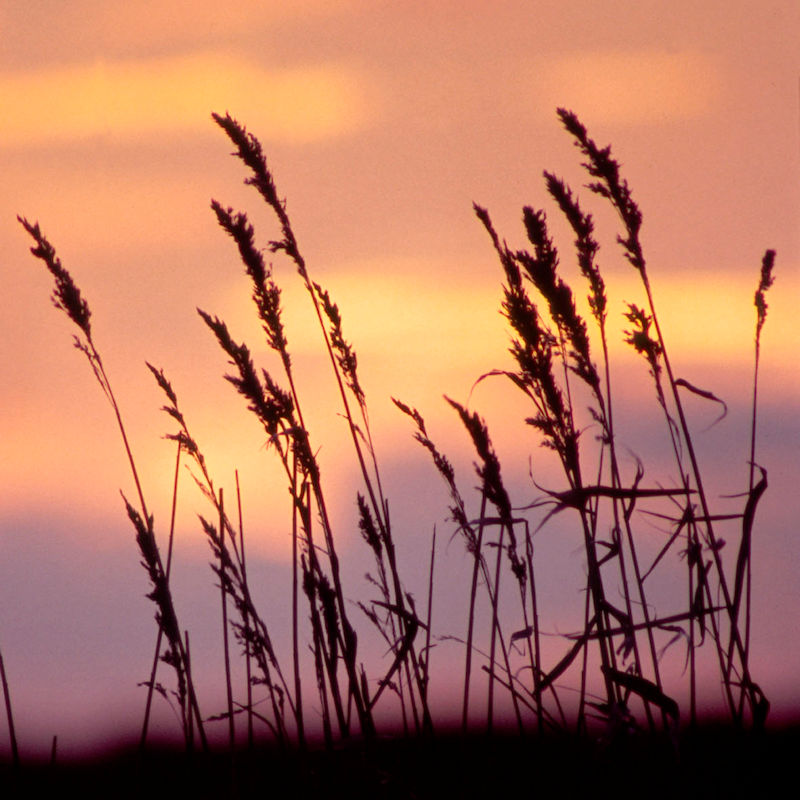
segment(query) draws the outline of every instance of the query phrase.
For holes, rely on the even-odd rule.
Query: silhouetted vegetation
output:
[[[84,354],[115,414],[136,488],[136,503],[123,498],[155,603],[157,632],[140,745],[146,752],[151,702],[157,692],[178,706],[184,748],[208,750],[207,725],[227,724],[232,753],[240,743],[233,723],[244,719],[249,743],[267,738],[298,765],[315,741],[306,711],[313,702],[325,753],[359,761],[370,776],[364,797],[381,785],[426,796],[449,791],[444,775],[416,785],[414,771],[434,776],[440,756],[454,782],[470,782],[466,750],[480,746],[483,760],[498,758],[497,773],[526,771],[536,748],[557,747],[556,766],[578,756],[599,770],[598,748],[635,748],[636,732],[662,745],[656,759],[673,758],[682,722],[698,723],[698,653],[711,651],[716,661],[730,729],[762,729],[770,706],[750,671],[751,613],[751,543],[757,505],[767,485],[767,472],[756,460],[758,357],[775,254],[765,252],[757,285],[753,409],[749,453],[750,477],[737,514],[721,514],[709,495],[685,405],[687,394],[724,406],[718,397],[678,376],[661,328],[641,238],[642,215],[609,147],[598,147],[574,113],[560,109],[558,117],[580,152],[590,179],[587,189],[617,211],[621,252],[641,279],[646,304],[628,304],[626,341],[642,358],[661,412],[674,466],[671,477],[652,479],[640,460],[633,469],[621,460],[607,329],[608,306],[593,218],[568,184],[545,171],[546,191],[574,233],[574,258],[587,286],[590,319],[580,315],[576,289],[565,280],[544,210],[524,207],[525,248],[513,248],[502,238],[486,208],[473,207],[504,276],[502,311],[510,327],[512,364],[475,378],[507,380],[530,404],[526,424],[559,461],[564,484],[521,506],[508,489],[486,420],[461,402],[447,399],[475,449],[478,494],[465,497],[451,462],[429,435],[422,412],[395,399],[450,495],[450,534],[460,537],[472,561],[463,630],[437,630],[431,616],[436,584],[435,541],[431,541],[427,603],[418,606],[403,579],[414,566],[400,563],[355,350],[345,337],[342,314],[326,289],[313,279],[258,140],[229,115],[212,115],[247,170],[247,179],[277,220],[278,235],[265,248],[291,262],[308,295],[341,403],[338,412],[348,429],[361,484],[354,498],[359,531],[375,565],[355,606],[340,567],[339,534],[330,511],[329,491],[304,411],[314,398],[301,396],[282,315],[281,292],[246,214],[212,200],[216,220],[238,249],[275,369],[258,368],[251,347],[234,339],[226,322],[204,309],[197,311],[229,361],[226,378],[260,424],[262,439],[280,463],[291,502],[286,524],[292,543],[292,591],[287,618],[257,609],[247,569],[240,513],[232,516],[164,371],[147,364],[164,396],[176,453],[173,511],[180,463],[187,460],[211,510],[199,523],[213,554],[212,572],[220,593],[225,663],[232,658],[229,637],[233,635],[246,662],[247,687],[235,687],[227,669],[227,707],[210,719],[201,716],[192,675],[188,635],[177,617],[170,584],[173,527],[158,527],[148,507],[120,411],[91,328],[89,306],[38,224],[19,219],[36,244],[31,250],[55,277],[54,302],[78,327],[74,345]],[[555,661],[545,655],[540,575],[550,567],[538,560],[534,532],[568,517],[585,561],[583,629],[564,636],[563,652]],[[434,643],[447,639],[463,642],[463,696],[458,737],[436,718],[429,704]],[[397,710],[392,767],[380,766],[388,751],[375,712],[384,703]],[[664,577],[683,586],[681,606],[661,608],[652,598],[651,585]],[[641,553],[642,519],[660,524],[664,542],[655,557]],[[508,721],[508,708],[514,740],[495,740],[504,757],[471,738],[479,728],[494,733]],[[388,654],[384,662],[364,664],[359,644],[369,635],[384,641]],[[682,675],[663,674],[663,652],[684,647],[686,667]],[[319,753],[304,763],[311,783],[334,763]],[[277,652],[272,631],[290,625],[292,652]],[[569,734],[571,756],[540,736]],[[165,689],[156,673],[163,662],[175,673],[173,689]],[[242,781],[252,774],[253,750],[240,756]],[[717,533],[722,522],[739,528],[735,540]],[[314,790],[332,794],[335,786],[326,777]],[[479,678],[483,719],[475,721]],[[478,783],[500,780],[491,770]],[[394,504],[415,502],[413,497],[395,497]],[[515,610],[500,594],[517,598]],[[401,764],[412,753],[416,768]],[[688,695],[688,709],[676,697]]]

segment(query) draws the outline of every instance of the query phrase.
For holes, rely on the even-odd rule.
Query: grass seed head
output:
[[[766,291],[774,284],[774,277],[772,274],[776,254],[774,250],[767,250],[764,255],[762,262],[759,285],[755,294],[754,302],[757,312],[757,332],[759,335],[766,319],[768,306],[765,299]]]
[[[57,256],[54,248],[43,234],[38,223],[31,224],[24,217],[18,216],[17,219],[36,242],[36,246],[31,248],[31,254],[43,261],[55,279],[55,288],[51,297],[54,305],[59,309],[64,311],[69,317],[82,331],[88,340],[91,341],[91,328],[90,321],[91,313],[87,302],[82,296],[80,290]]]
[[[626,342],[632,346],[647,359],[652,374],[656,378],[660,373],[661,367],[660,363],[661,347],[657,340],[650,335],[650,330],[653,319],[635,304],[628,304],[629,311],[624,315],[634,327],[629,331],[625,331]]]

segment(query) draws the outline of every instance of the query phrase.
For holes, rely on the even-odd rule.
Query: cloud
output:
[[[334,64],[278,70],[266,69],[252,62],[215,53],[122,62],[109,62],[0,75],[0,109],[5,123],[0,128],[0,144],[7,146],[41,146],[105,135],[126,139],[209,130],[210,111],[227,109],[264,133],[265,141],[304,142],[348,134],[362,126],[366,119],[366,104],[360,80],[353,71]]]
[[[223,4],[194,0],[141,0],[136,3],[102,3],[96,11],[92,26],[110,43],[133,43],[139,47],[142,42],[163,43],[208,41],[232,35],[245,34],[272,29],[276,26],[297,21],[308,25],[309,19],[320,18],[351,12],[358,3],[353,0],[294,0],[290,3],[276,2],[266,3],[262,0],[239,0],[234,4]]]
[[[426,364],[432,371],[468,367],[505,351],[507,336],[498,312],[501,296],[499,288],[485,282],[458,283],[438,277],[450,266],[444,263],[432,264],[419,259],[387,256],[341,263],[319,279],[341,309],[346,339],[352,340],[360,355]],[[298,281],[283,286],[282,298],[293,349],[308,355],[319,352],[320,342],[319,333],[306,291]],[[248,286],[237,279],[224,301],[229,315],[253,337],[260,337],[260,325],[254,315]],[[299,326],[290,321],[307,317]]]
[[[615,124],[659,124],[672,119],[683,119],[701,116],[708,112],[719,95],[721,81],[719,65],[708,55],[689,52],[620,51],[575,53],[548,61],[537,68],[535,80],[540,92],[537,98],[548,111],[555,105],[573,108],[586,118],[596,122]]]
[[[233,41],[257,42],[261,51],[268,51],[270,42],[290,38],[315,26],[323,27],[336,18],[352,14],[364,0],[293,0],[287,3],[271,0],[239,0],[235,3],[222,4],[213,0],[137,0],[133,2],[110,0],[30,0],[24,3],[2,3],[0,22],[4,36],[4,62],[11,58],[23,63],[31,63],[31,46],[36,47],[36,60],[74,59],[76,55],[99,52],[122,54],[163,53],[176,47],[200,49],[229,45]]]

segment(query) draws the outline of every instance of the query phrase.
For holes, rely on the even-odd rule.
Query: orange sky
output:
[[[388,398],[394,395],[418,407],[459,464],[466,487],[472,455],[442,393],[467,401],[474,379],[491,368],[508,366],[506,333],[499,310],[501,271],[470,203],[486,205],[511,245],[523,245],[522,204],[548,208],[567,276],[574,279],[569,236],[545,194],[540,171],[551,168],[578,188],[585,182],[577,153],[555,117],[556,105],[574,109],[600,144],[611,143],[644,213],[643,237],[657,300],[681,376],[723,395],[733,410],[729,429],[708,436],[711,463],[733,439],[741,474],[727,492],[742,490],[753,323],[752,298],[764,249],[777,249],[777,277],[764,336],[762,461],[771,471],[771,495],[761,506],[771,533],[756,566],[765,589],[763,608],[784,608],[780,621],[763,613],[761,660],[798,624],[798,556],[790,526],[799,438],[796,304],[800,299],[800,132],[800,7],[794,2],[525,2],[521,0],[421,2],[329,1],[208,3],[32,0],[0,7],[0,175],[0,235],[7,286],[2,325],[0,556],[3,574],[36,567],[51,547],[76,562],[103,554],[132,561],[127,593],[138,602],[144,588],[117,492],[132,490],[111,414],[82,357],[70,347],[70,324],[47,302],[51,283],[14,216],[37,219],[91,303],[95,335],[122,406],[157,518],[167,515],[172,449],[160,437],[169,428],[144,360],[165,368],[221,484],[240,469],[254,552],[272,562],[286,562],[286,540],[281,525],[264,523],[285,506],[285,491],[263,489],[274,467],[240,401],[221,379],[225,360],[194,311],[197,306],[226,318],[235,336],[262,348],[235,250],[213,220],[209,198],[249,211],[262,245],[277,232],[209,113],[228,110],[261,139],[314,278],[331,289],[359,357],[380,453],[397,482],[390,494],[396,508],[426,462]],[[298,364],[323,467],[342,477],[336,513],[350,515],[354,477],[303,293],[291,268],[276,258],[276,274],[284,289],[289,342]],[[0,645],[11,673],[37,675],[19,688],[20,705],[29,704],[53,676],[30,663],[64,644],[47,631],[70,625],[49,611],[38,634],[28,608],[46,606],[54,573],[43,567],[29,582],[0,582]],[[528,453],[542,453],[517,425],[525,411],[503,387],[484,383],[471,396],[524,487]],[[597,216],[613,327],[622,330],[624,301],[642,302],[641,291],[614,242],[617,222],[584,190],[582,200]],[[652,408],[645,366],[615,341],[621,386],[633,407]],[[207,552],[192,521],[198,502],[187,483],[180,545],[202,568]],[[796,641],[766,682],[795,704],[800,698],[786,681],[800,669],[800,648]],[[67,645],[60,657],[76,684],[96,673]],[[434,495],[413,525],[444,524],[445,501]],[[98,651],[113,618],[76,628]],[[81,617],[97,598],[78,591],[67,603],[71,620]],[[151,611],[141,600],[142,640],[148,641]],[[107,655],[96,670],[114,672],[120,657]]]

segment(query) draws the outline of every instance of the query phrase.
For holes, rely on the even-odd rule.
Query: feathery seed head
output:
[[[638,352],[644,355],[650,366],[651,372],[655,378],[660,374],[661,367],[659,361],[661,354],[661,347],[657,340],[650,335],[650,329],[652,322],[652,317],[647,314],[635,304],[628,304],[629,311],[624,315],[634,327],[631,331],[625,331],[626,342],[632,346]]]
[[[772,274],[776,252],[770,249],[765,252],[762,261],[761,271],[759,285],[755,294],[754,302],[757,312],[757,336],[759,335],[766,319],[768,306],[765,299],[766,291],[774,284],[774,278]]]
[[[277,196],[277,192],[260,143],[257,138],[247,131],[245,127],[237,122],[227,111],[224,117],[216,113],[212,113],[212,118],[226,133],[237,149],[233,154],[242,160],[254,174],[244,182],[254,186],[269,204],[274,207],[282,205]]]
[[[588,298],[591,310],[601,327],[605,324],[607,303],[604,282],[595,263],[595,256],[600,247],[594,236],[594,224],[591,214],[584,214],[569,187],[551,173],[544,172],[549,193],[555,199],[571,226],[576,236],[575,245],[578,257],[578,263],[582,273],[590,283],[591,293]]]
[[[358,526],[365,541],[378,559],[380,559],[382,550],[382,545],[381,538],[378,532],[371,512],[362,493],[357,493],[357,502],[359,514],[359,519]]]
[[[591,176],[600,179],[587,185],[590,190],[609,200],[616,209],[626,230],[627,236],[618,238],[618,242],[623,246],[627,260],[638,270],[644,274],[645,268],[645,260],[639,240],[639,233],[642,221],[642,214],[632,197],[627,181],[620,177],[620,165],[611,155],[610,145],[601,149],[587,134],[586,128],[579,121],[575,113],[559,107],[557,113],[567,131],[576,139],[575,144],[588,159],[583,165]]]
[[[246,270],[253,284],[253,298],[270,347],[280,353],[285,362],[289,362],[288,344],[281,319],[280,290],[273,280],[271,268],[266,266],[262,255],[255,245],[254,230],[245,213],[234,213],[232,208],[225,209],[213,199],[211,205],[221,226],[235,241]]]
[[[30,224],[26,218],[18,216],[17,219],[36,242],[36,246],[31,248],[31,254],[43,261],[55,279],[55,288],[52,295],[52,301],[56,308],[64,311],[69,317],[83,332],[87,339],[91,341],[90,310],[87,302],[82,296],[80,291],[67,270],[63,268],[60,260],[57,256],[54,248],[43,234],[38,223]]]
[[[493,449],[486,425],[477,413],[471,412],[449,397],[445,397],[446,401],[456,410],[469,433],[482,464],[481,466],[475,465],[476,472],[482,481],[482,488],[486,493],[487,498],[496,506],[502,520],[510,525],[512,517],[511,503],[501,478],[500,463]]]
[[[362,409],[365,407],[366,399],[358,378],[357,368],[358,364],[357,355],[351,344],[344,339],[342,328],[342,318],[337,304],[332,301],[328,292],[317,283],[312,283],[313,289],[322,306],[323,311],[330,323],[330,336],[331,346],[336,355],[336,359],[346,383],[352,392]]]

